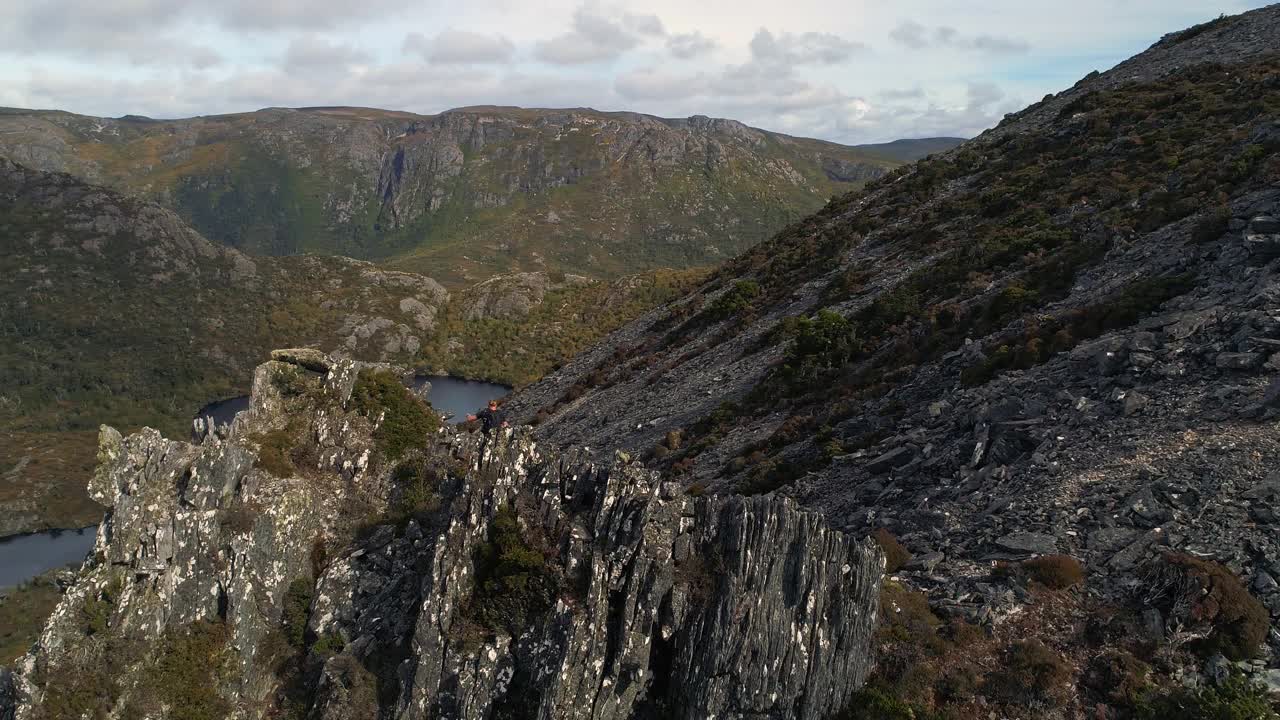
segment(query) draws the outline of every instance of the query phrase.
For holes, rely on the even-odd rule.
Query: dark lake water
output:
[[[462,422],[466,415],[472,413],[485,406],[490,399],[501,398],[510,392],[510,388],[502,385],[443,376],[417,376],[411,384],[416,388],[427,382],[432,383],[428,399],[437,411],[451,415],[451,422]],[[224,425],[232,422],[236,414],[248,408],[249,396],[241,396],[215,402],[205,406],[197,413],[197,417],[212,416],[218,425]]]
[[[12,537],[0,540],[0,589],[6,589],[20,584],[48,570],[82,561],[95,544],[96,527],[89,527],[84,529],[53,531]]]
[[[432,383],[428,398],[434,408],[439,412],[452,415],[449,422],[458,423],[464,421],[467,414],[474,413],[485,406],[490,399],[502,398],[511,391],[508,387],[491,383],[454,378],[446,376],[420,376],[414,379],[413,386],[419,387],[426,382]]]

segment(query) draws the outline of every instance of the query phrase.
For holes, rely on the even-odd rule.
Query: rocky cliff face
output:
[[[257,368],[251,407],[221,436],[206,431],[198,444],[169,441],[150,429],[125,437],[104,426],[91,494],[109,508],[93,554],[4,692],[0,684],[0,710],[24,719],[55,717],[265,717],[283,711],[314,718],[747,718],[822,718],[842,705],[867,676],[883,556],[874,545],[831,530],[818,517],[781,498],[693,497],[621,454],[603,463],[583,450],[549,452],[520,429],[488,439],[439,424],[384,366],[366,366],[308,351],[291,351]]]
[[[1045,710],[1066,717],[1094,716],[1094,702],[1123,717],[1133,706],[1090,688],[1091,662],[1117,648],[1073,625],[1069,612],[1050,622],[1041,613],[1070,606],[1080,613],[1156,612],[1136,635],[1168,654],[1119,647],[1167,668],[1204,661],[1175,658],[1184,624],[1139,599],[1153,564],[1180,551],[1224,563],[1258,599],[1248,604],[1255,641],[1244,667],[1279,688],[1280,551],[1274,468],[1279,466],[1280,262],[1275,235],[1280,208],[1280,106],[1276,102],[1280,10],[1272,7],[1169,35],[1147,52],[1012,116],[981,137],[852,193],[730,263],[698,292],[641,318],[516,397],[510,407],[547,442],[631,448],[685,483],[725,490],[788,495],[850,532],[892,531],[916,558],[897,577],[924,592],[938,615],[987,624],[996,640],[1038,635],[1076,671],[1062,673],[1076,684]],[[1090,594],[1063,604],[1029,595],[1016,570],[1029,558],[1067,554],[1083,562]],[[952,702],[941,685],[899,690],[924,709]],[[985,700],[1008,700],[991,678]]]
[[[605,278],[664,266],[679,267],[720,261],[815,208],[834,193],[876,177],[900,163],[889,155],[753,129],[732,121],[703,118],[668,120],[633,113],[505,108],[467,108],[430,116],[352,108],[318,108],[302,110],[270,109],[248,114],[174,121],[91,118],[56,112],[14,111],[0,113],[0,154],[36,168],[68,172],[90,181],[140,193],[174,209],[205,236],[256,254],[323,253],[371,259],[394,259],[398,267],[431,275],[453,285],[468,284],[502,272],[552,270]]]

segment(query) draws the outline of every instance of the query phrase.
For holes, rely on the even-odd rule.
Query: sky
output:
[[[1165,34],[1216,17],[1266,5],[1246,0],[975,0],[962,3],[943,0],[660,0],[614,2],[477,0],[0,0],[0,106],[59,109],[99,116],[142,115],[165,118],[248,111],[273,106],[357,105],[426,113],[479,104],[630,110],[674,118],[697,114],[733,118],[765,129],[853,144],[906,137],[973,136],[1005,115],[1141,51]]]

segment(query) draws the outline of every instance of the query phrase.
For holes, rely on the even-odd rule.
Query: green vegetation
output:
[[[993,699],[1021,706],[1035,705],[1052,707],[1063,704],[1067,700],[1073,673],[1059,654],[1037,639],[1015,641],[1006,649],[1003,667],[984,683],[984,692]]]
[[[87,718],[103,720],[109,717],[139,717],[156,714],[162,706],[182,709],[182,717],[194,720],[220,720],[229,714],[231,707],[218,693],[219,681],[229,667],[228,630],[221,621],[200,621],[184,627],[168,629],[153,648],[106,632],[93,635],[74,653],[63,659],[54,674],[35,678],[46,694],[35,710],[35,720],[63,720],[67,718]],[[146,662],[143,684],[133,689],[126,706],[120,703],[124,688],[119,685],[127,670],[140,662]]]
[[[759,284],[751,280],[740,280],[735,282],[731,288],[718,298],[705,313],[709,321],[719,321],[742,313],[751,307],[754,300],[760,296],[760,289]]]
[[[167,631],[161,641],[158,656],[150,672],[146,674],[147,684],[143,695],[149,694],[169,708],[181,708],[182,717],[192,720],[221,720],[227,717],[231,710],[230,704],[218,694],[220,676],[226,669],[231,656],[228,650],[229,631],[222,622],[201,621],[182,629]]]
[[[292,456],[301,441],[300,432],[297,426],[292,425],[287,427],[254,435],[250,439],[258,444],[259,448],[255,466],[281,478],[293,477],[298,472]]]
[[[433,435],[441,428],[441,418],[420,398],[407,388],[390,371],[361,370],[354,385],[349,404],[350,409],[364,415],[372,421],[382,420],[373,436],[379,451],[387,459],[395,462],[411,450],[424,450]]]
[[[1264,689],[1237,672],[1232,674],[1222,685],[1211,685],[1197,689],[1182,688],[1160,693],[1154,693],[1138,702],[1135,717],[1139,720],[1276,720],[1280,717],[1275,710]]]
[[[505,506],[496,513],[490,528],[488,540],[477,552],[474,590],[467,608],[467,614],[471,622],[490,632],[505,632],[514,637],[542,616],[552,605],[559,591],[560,579],[548,561],[546,553],[526,540],[515,511],[511,506]]]
[[[516,319],[466,319],[463,315],[464,301],[454,301],[438,319],[439,327],[431,343],[424,347],[418,364],[430,369],[442,368],[452,375],[493,381],[515,386],[522,386],[537,380],[613,330],[649,310],[684,295],[705,277],[705,270],[659,270],[619,280],[615,283],[595,282],[550,290],[527,317]]]
[[[962,383],[978,386],[1006,371],[1031,368],[1108,331],[1128,326],[1195,288],[1200,279],[1190,275],[1130,278],[1108,289],[1094,305],[1082,308],[1062,304],[1084,274],[1104,262],[1115,245],[1204,212],[1173,232],[1197,243],[1214,242],[1223,235],[1227,199],[1280,175],[1275,159],[1280,141],[1253,133],[1259,122],[1280,113],[1280,98],[1269,86],[1280,67],[1280,58],[1267,56],[1241,66],[1196,65],[1155,80],[1081,94],[1060,109],[1055,132],[1010,132],[895,172],[845,196],[728,263],[705,286],[714,289],[747,277],[760,288],[753,305],[770,306],[792,297],[795,287],[822,280],[848,256],[848,250],[872,235],[881,260],[856,262],[828,278],[825,293],[811,310],[781,323],[763,342],[785,345],[785,356],[741,403],[741,414],[761,415],[785,408],[793,414],[785,433],[755,445],[725,469],[746,476],[739,487],[746,492],[770,491],[828,463],[837,448],[819,433],[879,403],[887,427],[901,410],[889,396],[921,366],[936,363],[974,339],[984,343],[985,358],[969,368],[956,368]],[[686,435],[687,451],[665,458],[676,468],[713,442],[690,426]],[[839,451],[873,440],[883,428],[870,427],[862,440],[841,439]],[[913,268],[905,277],[888,275],[885,268]],[[953,192],[957,182],[980,191]],[[827,307],[854,299],[838,313]],[[711,432],[719,423],[698,423]]]
[[[1209,21],[1195,25],[1183,31],[1173,34],[1169,41],[1170,44],[1175,44],[1187,41],[1208,32],[1221,29],[1230,25],[1236,19],[1223,14],[1218,17]]]
[[[283,603],[281,620],[286,639],[295,650],[306,649],[306,632],[310,609],[314,594],[314,582],[306,578],[297,578],[291,582],[287,589]]]
[[[440,508],[441,500],[438,492],[443,473],[425,458],[416,458],[398,466],[394,474],[394,479],[398,488],[398,497],[391,507],[387,520],[402,528],[411,518],[422,524],[428,523],[431,515]]]
[[[62,597],[60,590],[54,581],[54,577],[59,570],[53,570],[32,579],[20,586],[12,589],[0,599],[0,666],[12,667],[36,640],[43,625]]]
[[[766,238],[771,231],[818,208],[831,195],[861,184],[833,180],[823,168],[833,162],[853,165],[853,177],[870,176],[901,164],[880,149],[871,152],[818,141],[762,134],[759,142],[745,143],[718,132],[715,166],[701,152],[680,153],[685,131],[646,125],[646,144],[672,146],[674,153],[620,152],[635,121],[624,115],[576,110],[584,119],[570,130],[533,110],[486,110],[486,121],[504,129],[473,145],[459,126],[475,118],[463,112],[440,124],[404,112],[337,110],[273,111],[171,121],[117,121],[111,135],[95,132],[92,119],[60,113],[56,142],[30,121],[47,115],[35,110],[0,116],[0,154],[11,143],[63,148],[60,165],[94,176],[110,186],[167,202],[205,236],[258,254],[316,253],[391,260],[401,269],[427,273],[456,288],[495,274],[540,267],[604,278],[658,268],[707,266]],[[459,173],[425,175],[404,169],[417,153],[461,151]],[[398,136],[413,122],[420,123],[412,141],[371,139]],[[349,160],[353,157],[384,157],[386,166],[361,166]],[[543,160],[534,174],[523,160],[533,153]]]
[[[1055,354],[1069,350],[1080,342],[1129,325],[1160,307],[1165,301],[1191,290],[1195,280],[1185,275],[1138,280],[1113,297],[1092,306],[1049,319],[1042,324],[1030,323],[1018,336],[1001,339],[980,363],[963,371],[960,379],[967,385],[982,385],[1003,370],[1026,369],[1042,364]]]

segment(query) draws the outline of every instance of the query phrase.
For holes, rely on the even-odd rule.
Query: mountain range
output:
[[[855,187],[923,153],[953,146],[958,139],[930,139],[859,148],[758,130],[730,120],[706,118],[666,119],[633,113],[608,113],[585,109],[544,110],[503,107],[462,108],[430,116],[376,109],[335,107],[269,110],[180,120],[88,117],[55,111],[0,110],[0,154],[34,169],[66,172],[86,180],[151,199],[171,209],[205,237],[254,254],[333,254],[378,261],[387,267],[430,275],[454,290],[501,273],[538,270],[605,278],[654,269],[718,263],[769,236],[774,230],[820,207],[829,197]]]
[[[0,454],[11,480],[0,494],[0,534],[85,525],[100,513],[82,492],[80,478],[93,459],[92,431],[103,421],[179,434],[196,407],[247,390],[247,373],[273,346],[311,344],[352,356],[517,385],[531,382],[614,327],[685,291],[717,256],[741,248],[821,203],[828,193],[856,186],[901,164],[900,156],[950,143],[928,138],[869,151],[759,131],[726,119],[665,120],[631,113],[495,108],[465,108],[435,116],[356,108],[273,109],[239,115],[162,122],[134,116],[108,120],[50,111],[0,110],[4,242],[5,357],[0,425],[11,433]],[[432,277],[397,268],[432,269]],[[376,264],[333,252],[377,258]]]
[[[0,670],[0,718],[127,716],[371,718],[654,718],[1274,720],[1280,693],[1280,48],[1280,5],[1172,32],[1141,54],[1032,105],[962,145],[864,174],[851,155],[834,173],[850,186],[758,243],[740,227],[786,220],[769,198],[834,195],[831,150],[718,121],[641,119],[638,138],[612,113],[466,109],[427,119],[346,117],[360,110],[263,111],[266,126],[284,117],[376,137],[380,122],[424,125],[367,155],[379,178],[373,201],[336,191],[314,195],[320,230],[291,238],[251,230],[267,216],[203,216],[169,184],[129,188],[157,202],[7,162],[3,237],[14,238],[13,297],[104,305],[117,293],[143,318],[159,293],[136,288],[180,278],[217,312],[192,319],[252,339],[263,314],[312,346],[277,350],[253,369],[251,406],[227,429],[202,429],[189,441],[102,427],[88,493],[108,510],[91,553],[13,674]],[[506,373],[528,353],[550,368],[506,401],[511,427],[487,435],[445,425],[400,379],[407,359],[444,358],[472,331],[471,373]],[[63,387],[40,363],[92,361],[94,323],[77,326],[74,305],[4,318],[17,343],[10,422],[22,422],[23,383],[50,382],[31,398]],[[624,251],[605,227],[678,209],[691,213]],[[178,377],[206,382],[189,323],[156,336],[192,338],[167,350]],[[556,368],[554,345],[566,313],[587,328],[569,334],[588,347]],[[711,271],[672,275],[656,267],[717,255],[734,255]],[[91,279],[94,253],[106,249],[133,268]],[[294,254],[313,241],[383,263]],[[294,134],[288,162],[336,163],[345,153],[303,154]],[[83,157],[47,140],[28,163]],[[630,188],[596,214],[573,200]],[[462,156],[458,185],[437,182],[456,145]],[[537,246],[552,216],[579,229]],[[501,167],[510,159],[533,172],[525,188]],[[83,373],[73,386],[112,389],[111,378]],[[429,317],[434,332],[417,332],[401,313]],[[362,334],[343,317],[385,318]],[[436,266],[448,272],[439,283],[410,272]],[[542,139],[521,149],[503,143],[529,132]],[[523,217],[530,234],[492,230]],[[624,267],[650,279],[613,278]],[[891,152],[930,152],[925,142]]]

